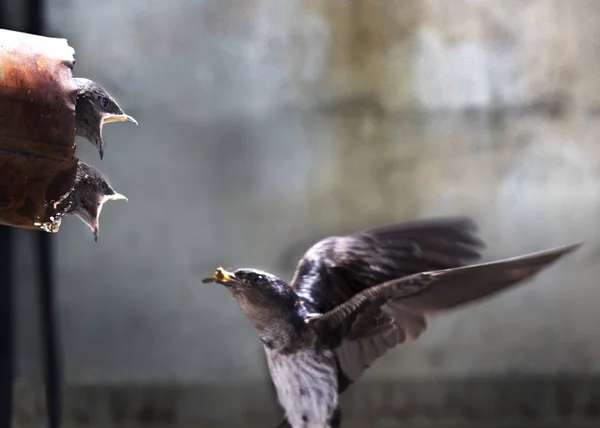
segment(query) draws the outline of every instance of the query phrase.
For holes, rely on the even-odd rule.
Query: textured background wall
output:
[[[600,372],[598,255],[600,200],[600,67],[599,42],[600,2],[552,0],[250,0],[94,1],[48,0],[51,34],[67,38],[76,51],[75,74],[95,79],[111,90],[140,126],[113,125],[105,129],[107,155],[101,164],[89,143],[79,142],[79,156],[101,167],[117,190],[131,198],[128,203],[112,203],[104,209],[99,243],[76,219],[65,221],[57,238],[61,320],[67,379],[71,385],[162,383],[189,384],[268,384],[261,346],[252,328],[222,288],[200,285],[198,279],[218,266],[258,266],[290,278],[297,258],[318,238],[395,221],[448,214],[469,214],[477,220],[488,246],[485,259],[510,256],[585,239],[586,246],[524,288],[434,320],[423,338],[388,354],[368,372],[367,379],[434,378],[525,374],[593,376]],[[19,367],[23,380],[37,377],[38,363],[30,270],[24,255],[19,275]],[[30,252],[25,235],[20,250]]]

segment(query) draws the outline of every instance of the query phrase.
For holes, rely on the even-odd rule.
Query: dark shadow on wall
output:
[[[9,428],[12,424],[13,399],[12,392],[15,375],[14,303],[13,299],[14,285],[14,256],[16,236],[28,237],[36,242],[39,285],[39,306],[43,347],[44,351],[45,395],[48,428],[58,428],[61,424],[61,407],[60,366],[58,357],[54,309],[54,294],[55,288],[53,270],[53,237],[47,233],[27,231],[17,234],[13,228],[0,226],[0,428]],[[0,0],[0,28],[41,35],[45,33],[44,17],[45,5],[44,0]]]

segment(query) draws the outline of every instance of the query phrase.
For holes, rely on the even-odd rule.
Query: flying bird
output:
[[[99,232],[99,219],[104,203],[110,200],[128,200],[125,196],[116,192],[108,183],[103,175],[94,168],[87,164],[79,162],[76,175],[74,187],[67,197],[57,205],[57,212],[61,215],[74,215],[81,219],[92,231],[94,235],[94,239],[97,243]]]
[[[203,283],[217,282],[226,288],[257,330],[265,350],[269,369],[281,405],[285,411],[285,419],[278,427],[290,426],[294,428],[339,428],[341,424],[339,397],[371,364],[388,350],[405,341],[417,339],[426,329],[428,315],[482,299],[509,287],[532,279],[541,271],[563,256],[575,250],[582,243],[489,263],[466,265],[480,258],[479,250],[484,244],[475,235],[475,224],[467,218],[447,218],[397,224],[344,236],[328,237],[313,245],[299,262],[292,280],[289,284],[276,276],[256,269],[238,269],[233,272],[220,268]]]
[[[131,122],[137,125],[138,123],[133,117],[126,115],[117,103],[104,88],[95,82],[85,78],[74,78],[77,88],[76,113],[76,134],[88,140],[98,149],[101,159],[103,159],[104,151],[104,141],[102,135],[103,124],[115,122]]]

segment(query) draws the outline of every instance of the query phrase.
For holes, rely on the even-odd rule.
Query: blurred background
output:
[[[587,245],[525,286],[479,304],[436,317],[422,338],[386,354],[344,395],[344,427],[449,426],[549,426],[597,426],[600,416],[600,266],[597,261],[600,249],[600,2],[593,0],[179,0],[44,0],[45,34],[68,39],[77,52],[74,74],[100,82],[141,125],[107,125],[104,162],[89,143],[78,139],[78,157],[104,171],[114,188],[130,201],[106,204],[98,242],[77,218],[64,219],[59,235],[53,236],[58,319],[65,380],[65,420],[68,427],[275,427],[282,416],[269,380],[262,346],[249,322],[223,288],[198,282],[217,267],[260,267],[290,280],[297,261],[317,239],[399,221],[446,215],[469,215],[477,221],[486,244],[485,261],[585,240]],[[16,418],[21,427],[34,426],[43,414],[33,233],[16,229],[14,312],[17,359]],[[17,31],[25,2],[4,0],[2,15]]]

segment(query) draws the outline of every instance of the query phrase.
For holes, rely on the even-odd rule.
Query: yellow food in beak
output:
[[[227,283],[236,283],[238,282],[233,273],[227,271],[221,267],[217,267],[215,274],[210,277],[206,278],[201,281],[204,283],[216,282]]]

